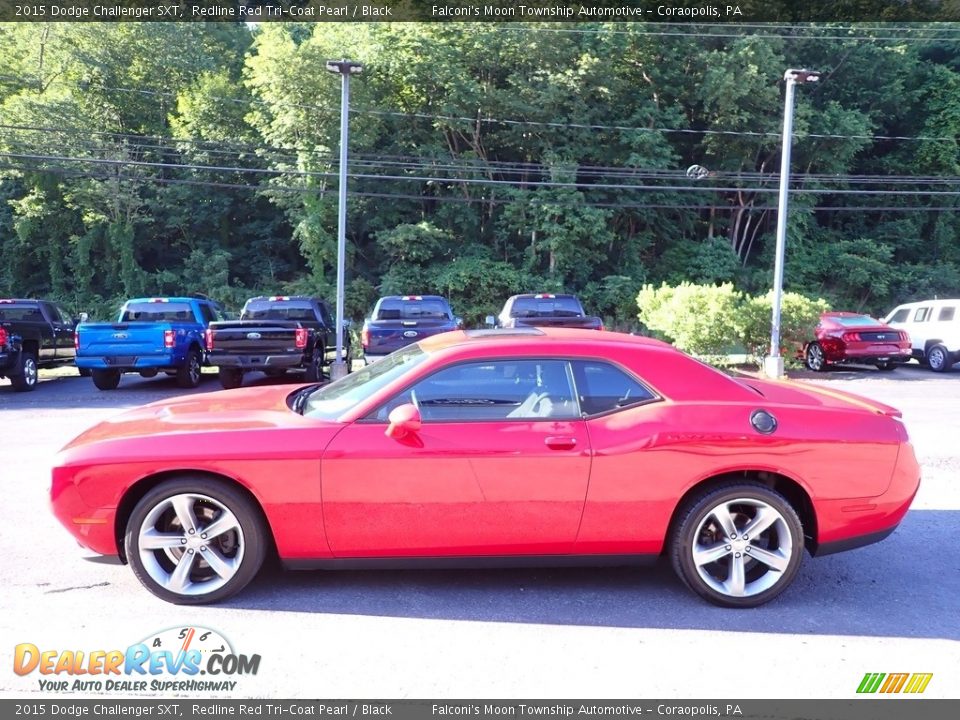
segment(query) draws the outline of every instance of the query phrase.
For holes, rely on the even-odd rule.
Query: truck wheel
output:
[[[178,386],[182,388],[189,389],[195,388],[199,386],[201,375],[201,359],[199,353],[195,350],[189,350],[185,362],[178,368],[176,377]]]
[[[91,369],[87,368],[78,368],[79,375],[82,377],[90,377],[92,373]]]
[[[92,372],[92,378],[95,386],[101,390],[113,390],[117,388],[120,382],[121,374],[119,370],[102,370],[94,369]]]
[[[20,367],[17,375],[10,376],[11,383],[14,390],[20,392],[31,391],[36,387],[38,380],[38,372],[36,359],[32,354],[22,351],[20,359]]]
[[[325,352],[320,348],[315,348],[313,353],[306,366],[305,380],[308,382],[317,382],[321,381],[323,376],[322,372],[322,368]]]
[[[264,374],[268,377],[273,378],[277,378],[282,377],[286,374],[287,370],[286,368],[272,368],[264,370]]]
[[[926,358],[930,369],[936,372],[946,372],[951,368],[952,364],[950,358],[950,354],[944,345],[939,344],[932,347],[927,351]]]
[[[218,377],[221,384],[224,389],[232,389],[240,387],[243,382],[243,370],[232,368],[221,368],[218,373]]]

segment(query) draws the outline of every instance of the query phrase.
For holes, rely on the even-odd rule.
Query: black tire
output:
[[[202,477],[183,477],[164,482],[149,491],[136,505],[127,522],[124,535],[126,557],[136,577],[155,596],[174,604],[195,605],[219,602],[238,593],[254,578],[264,562],[269,541],[261,509],[239,489],[224,481]],[[151,532],[182,534],[182,547],[141,551],[142,532]],[[195,532],[185,532],[178,513],[173,506],[173,497],[191,509]],[[207,539],[202,531],[218,520],[227,520],[233,529]],[[204,558],[213,558],[207,553],[216,553],[222,568],[229,568],[229,578],[219,574]],[[190,556],[182,589],[177,588],[175,569]]]
[[[11,385],[15,391],[21,392],[25,392],[34,390],[38,382],[38,371],[37,362],[35,356],[31,353],[24,351],[20,354],[18,373],[10,376]]]
[[[218,378],[223,389],[234,389],[242,386],[244,373],[243,370],[235,368],[220,368],[218,374]]]
[[[937,344],[928,349],[926,353],[926,357],[927,363],[932,371],[940,373],[948,371],[953,365],[950,354],[946,347],[941,344]]]
[[[313,352],[306,366],[305,379],[308,382],[320,382],[323,378],[323,366],[325,355],[325,350],[321,347],[316,347]]]
[[[264,370],[264,374],[268,377],[272,378],[276,378],[283,377],[287,372],[287,368],[272,368]]]
[[[669,541],[669,553],[674,570],[688,588],[710,602],[724,607],[747,608],[759,606],[775,598],[789,586],[799,570],[804,550],[804,538],[802,524],[796,512],[782,495],[760,483],[745,481],[731,481],[712,488],[693,498],[680,511]],[[760,539],[743,538],[743,531],[761,511],[772,511],[769,517],[775,517],[770,526],[761,531]],[[732,535],[723,534],[716,512],[725,507],[734,527]],[[710,548],[717,552],[717,560],[696,564],[694,557],[694,548],[700,548],[703,557],[710,557]],[[743,569],[742,588],[738,592],[733,563],[739,563]],[[779,570],[756,559],[760,552],[779,565]]]
[[[139,371],[139,375],[143,378],[148,379],[153,378],[157,376],[159,372],[159,370],[155,368],[150,368],[152,369],[147,369]]]
[[[101,390],[113,390],[117,388],[120,382],[121,374],[119,370],[108,370],[94,369],[92,372],[92,379],[95,386]]]
[[[192,348],[188,352],[184,363],[177,368],[176,380],[179,387],[186,389],[191,389],[199,386],[201,377],[201,357],[199,352]]]
[[[807,368],[816,372],[821,372],[826,370],[828,364],[822,346],[816,342],[809,343],[804,353],[804,362]]]
[[[87,368],[77,368],[80,376],[83,377],[90,377],[92,373],[91,369]]]
[[[875,364],[878,370],[886,372],[891,371],[896,369],[897,363],[888,361],[886,362],[879,362]]]

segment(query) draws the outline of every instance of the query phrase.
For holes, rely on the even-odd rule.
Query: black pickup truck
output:
[[[547,327],[565,327],[600,330],[604,329],[601,317],[586,315],[577,296],[567,294],[540,293],[515,295],[507,300],[495,323],[498,327],[509,328],[528,326]]]
[[[38,369],[55,367],[74,363],[76,354],[75,345],[75,328],[78,321],[55,303],[43,300],[19,299],[0,299],[0,378],[9,377],[14,390],[21,391],[34,390],[38,381]]]
[[[322,299],[306,296],[261,296],[246,300],[239,321],[212,322],[206,331],[207,364],[219,366],[219,378],[223,387],[228,389],[242,386],[244,373],[260,370],[269,376],[282,376],[289,370],[304,370],[306,382],[315,382],[322,379],[324,370],[335,358],[336,344],[335,323],[327,305]],[[352,356],[349,335],[345,326],[343,353],[349,371]]]

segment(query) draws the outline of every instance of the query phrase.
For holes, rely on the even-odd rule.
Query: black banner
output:
[[[799,22],[932,22],[960,20],[960,3],[950,0],[772,0],[676,0],[669,2],[650,0],[601,0],[574,2],[560,0],[151,0],[0,0],[0,22],[103,22],[126,21],[157,22],[260,22],[283,21],[314,22],[378,22],[401,21],[441,22],[621,22],[648,23]]]

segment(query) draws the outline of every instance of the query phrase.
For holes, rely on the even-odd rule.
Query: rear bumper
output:
[[[832,353],[826,352],[826,359],[830,362],[857,362],[864,363],[885,362],[906,363],[911,359],[912,355],[910,348],[895,348],[879,346],[871,346],[862,348],[853,348],[849,347],[838,350]]]
[[[138,371],[145,369],[174,369],[183,363],[183,359],[173,354],[160,354],[162,355],[138,356],[78,356],[75,361],[77,368],[95,370],[117,370],[121,372]]]
[[[267,369],[296,368],[304,367],[305,358],[302,354],[290,355],[225,355],[209,354],[208,359],[208,364],[214,366],[252,371]]]
[[[17,351],[0,351],[0,376],[5,376],[19,374],[19,361],[20,353]]]
[[[910,442],[903,442],[900,446],[890,483],[883,494],[873,497],[820,500],[815,501],[819,530],[817,543],[810,553],[815,556],[825,555],[865,546],[882,540],[894,532],[908,511],[919,488],[920,469]]]

